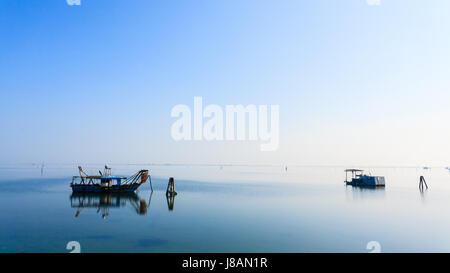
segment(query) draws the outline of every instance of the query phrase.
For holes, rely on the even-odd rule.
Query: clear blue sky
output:
[[[450,154],[448,120],[450,116],[449,67],[450,34],[450,1],[381,0],[381,6],[368,6],[365,0],[274,1],[258,0],[233,1],[229,0],[201,1],[82,0],[81,6],[68,6],[65,0],[32,1],[24,0],[1,0],[0,8],[0,163],[42,162],[202,162],[333,164],[447,164]],[[202,96],[206,104],[280,104],[280,150],[269,153],[259,151],[259,143],[237,142],[174,142],[170,136],[170,109],[178,103],[192,105],[194,96]]]

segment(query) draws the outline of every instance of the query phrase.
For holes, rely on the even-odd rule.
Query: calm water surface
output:
[[[0,252],[70,252],[66,248],[68,241],[79,241],[82,252],[368,252],[366,246],[369,241],[379,241],[383,252],[421,252],[450,251],[450,172],[442,168],[423,169],[419,168],[367,168],[372,174],[385,176],[387,185],[385,189],[363,189],[344,186],[344,167],[301,167],[289,166],[287,172],[284,167],[270,166],[113,166],[113,173],[129,175],[142,168],[150,169],[153,175],[153,194],[148,184],[144,184],[136,194],[120,195],[73,195],[69,186],[71,176],[76,174],[76,166],[66,165],[45,166],[42,176],[39,166],[28,165],[12,166],[0,166]],[[165,190],[169,176],[174,176],[178,195],[173,199],[166,199]],[[418,189],[419,175],[424,175],[431,188],[422,194]],[[85,169],[93,173],[100,169],[101,165]]]

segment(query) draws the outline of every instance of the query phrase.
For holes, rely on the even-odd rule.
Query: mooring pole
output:
[[[168,185],[166,191],[166,196],[172,195],[176,195],[177,194],[175,190],[174,179],[175,178],[171,177],[169,179]]]
[[[422,177],[423,181],[424,185],[425,184],[427,190],[428,188],[428,187],[425,179]]]
[[[169,177],[169,180],[166,191],[166,196],[169,194],[170,184],[171,181]]]
[[[420,176],[419,187],[420,190],[423,191],[424,185],[424,183],[427,190],[428,188],[428,186],[423,176]]]
[[[149,183],[151,188],[151,192],[153,192],[152,183],[150,174],[149,176],[148,180],[149,178]]]

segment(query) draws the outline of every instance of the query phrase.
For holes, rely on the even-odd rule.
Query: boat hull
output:
[[[133,192],[137,190],[140,185],[141,184],[123,185],[113,185],[105,187],[106,186],[102,186],[99,184],[72,184],[71,187],[73,192],[82,193],[87,193],[85,192],[94,193],[110,193],[129,192]]]
[[[385,185],[385,179],[384,177],[376,176],[365,176],[366,175],[357,178],[353,178],[352,181],[347,181],[346,184],[348,185],[364,187],[384,187]]]

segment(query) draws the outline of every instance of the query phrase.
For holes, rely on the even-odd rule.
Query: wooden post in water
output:
[[[423,176],[420,176],[419,186],[419,190],[422,191],[424,190],[424,184],[427,190],[428,188],[427,184]]]
[[[176,190],[175,192],[174,178],[172,177],[170,177],[169,180],[166,192],[166,196],[173,196],[177,194]]]
[[[148,178],[149,179],[149,183],[151,188],[151,192],[153,193],[152,182],[150,174]]]

